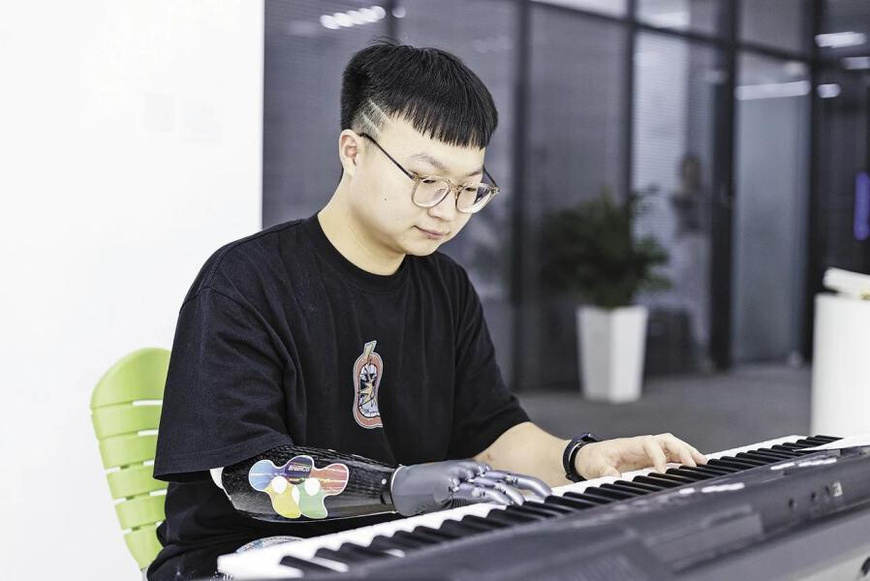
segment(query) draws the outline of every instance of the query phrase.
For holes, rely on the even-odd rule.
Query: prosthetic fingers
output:
[[[528,491],[543,499],[552,492],[549,486],[537,478],[491,469],[488,465],[470,460],[429,463],[409,466],[400,466],[393,475],[391,485],[392,502],[396,511],[405,516],[409,516],[473,503],[490,502],[506,505],[522,505],[525,498],[521,491]]]

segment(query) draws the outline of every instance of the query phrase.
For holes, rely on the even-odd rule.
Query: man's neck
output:
[[[346,259],[359,268],[367,272],[379,275],[390,275],[395,273],[401,265],[405,255],[388,251],[378,244],[352,216],[336,194],[328,204],[317,214],[317,218],[324,233],[329,241]]]

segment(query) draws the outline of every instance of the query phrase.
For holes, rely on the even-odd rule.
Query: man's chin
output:
[[[442,242],[429,241],[428,243],[425,242],[406,245],[403,249],[406,255],[422,257],[430,255],[439,249],[442,243]]]

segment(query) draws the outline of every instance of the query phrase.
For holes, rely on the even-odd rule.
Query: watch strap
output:
[[[580,482],[586,479],[576,470],[575,461],[577,455],[582,447],[589,443],[601,441],[594,433],[586,432],[571,439],[564,449],[562,458],[563,468],[565,472],[565,477],[572,482]]]

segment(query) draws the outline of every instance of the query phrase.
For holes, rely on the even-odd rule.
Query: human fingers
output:
[[[603,465],[599,471],[599,477],[614,477],[619,478],[621,477],[621,473],[616,467],[609,465]]]
[[[657,436],[667,454],[668,460],[679,463],[686,466],[693,467],[697,465],[689,447],[686,443],[669,433]]]
[[[697,463],[703,465],[707,463],[707,457],[699,451],[693,446],[689,445],[693,457]]]
[[[698,449],[679,438],[674,437],[678,441],[689,450],[692,457],[697,464],[703,465],[707,463],[707,459],[705,455],[701,453]]]
[[[645,451],[650,462],[657,472],[664,472],[666,469],[667,459],[660,442],[655,438],[651,436],[646,436],[641,438],[643,451]]]

